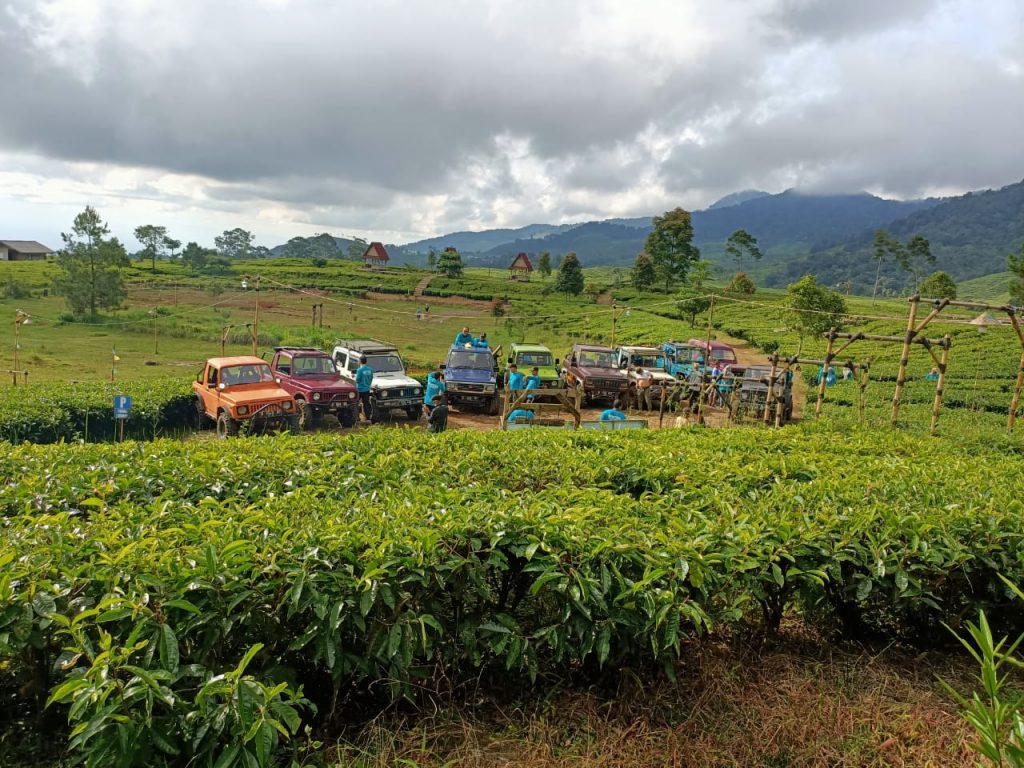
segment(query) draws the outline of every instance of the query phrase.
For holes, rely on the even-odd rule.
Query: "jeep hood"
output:
[[[614,368],[596,367],[579,367],[578,371],[586,377],[603,378],[621,380],[625,381],[625,372],[619,369]]]
[[[387,372],[383,373],[375,373],[373,377],[372,386],[375,387],[388,390],[423,386],[419,382],[403,373],[399,372]]]
[[[300,387],[318,390],[328,390],[349,391],[354,389],[354,385],[337,375],[324,374],[315,376],[299,376],[293,375],[288,380],[295,385]]]
[[[495,383],[495,373],[491,370],[468,368],[448,368],[445,372],[445,378],[446,382],[453,381],[472,383]]]
[[[255,384],[237,384],[220,391],[221,399],[239,403],[269,400],[292,400],[292,395],[275,384],[257,383]]]

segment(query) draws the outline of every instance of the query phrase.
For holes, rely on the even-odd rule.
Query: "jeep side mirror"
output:
[[[557,366],[561,363],[560,359],[556,358],[555,358],[554,362],[555,366]]]
[[[439,366],[440,371],[441,370],[445,370],[446,369],[446,365],[445,363],[441,363]]]
[[[513,363],[513,359],[511,356],[507,358],[507,362],[508,364],[512,364]]]

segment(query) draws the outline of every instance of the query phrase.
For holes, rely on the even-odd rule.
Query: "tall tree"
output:
[[[464,267],[462,258],[458,251],[454,248],[446,248],[444,252],[440,255],[438,263],[438,271],[446,275],[450,278],[458,278],[463,275]]]
[[[1019,255],[1010,254],[1008,257],[1008,267],[1011,273],[1011,279],[1009,287],[1012,302],[1017,306],[1024,306],[1024,244],[1022,244]]]
[[[109,233],[107,226],[91,206],[87,206],[85,210],[75,217],[70,233],[62,233],[64,246],[56,257],[60,272],[55,281],[55,287],[62,294],[74,314],[81,315],[87,311],[91,315],[96,315],[96,310],[117,307],[126,296],[121,270],[128,262],[127,253],[117,238],[105,238]]]
[[[748,257],[755,261],[761,259],[763,255],[758,245],[758,240],[743,229],[738,229],[726,240],[725,249],[725,254],[731,258],[736,262],[738,268],[741,266],[744,258]]]
[[[575,252],[569,252],[562,258],[555,285],[555,290],[573,295],[579,295],[584,289],[584,278],[581,264]]]
[[[664,281],[667,290],[675,282],[684,281],[691,266],[699,260],[700,252],[692,243],[694,232],[690,213],[680,207],[652,219],[653,229],[646,239],[644,250],[652,259],[660,279]]]
[[[348,258],[356,261],[361,259],[365,253],[368,247],[368,243],[364,238],[358,237],[354,237],[348,247],[347,252]]]
[[[155,271],[155,262],[158,256],[162,255],[166,246],[167,234],[167,228],[163,226],[153,225],[141,225],[134,230],[134,236],[143,246],[142,254],[143,258],[147,257],[151,259],[151,268]]]
[[[799,357],[806,336],[818,336],[826,332],[832,327],[841,328],[843,316],[846,312],[846,302],[840,294],[818,283],[813,275],[805,275],[803,278],[789,285],[786,303],[789,308],[789,322],[799,335],[800,343],[797,353]]]
[[[882,266],[888,262],[901,262],[903,258],[902,252],[903,248],[902,244],[885,230],[880,229],[875,231],[873,245],[873,259],[876,263],[876,275],[873,288],[872,299],[876,298],[880,283]]]
[[[427,255],[427,266],[430,271],[434,271],[436,267],[438,258],[436,250],[434,248],[430,248]]]
[[[549,278],[552,272],[551,255],[549,251],[544,251],[540,253],[538,261],[538,270],[545,279]]]
[[[641,252],[636,258],[632,271],[632,277],[633,285],[640,291],[649,290],[653,285],[658,277],[652,259],[645,253]]]
[[[695,324],[697,316],[710,308],[712,298],[704,293],[705,284],[710,277],[710,263],[706,260],[698,260],[691,268],[687,277],[687,289],[680,301],[677,302],[677,310],[682,318],[688,318],[692,328]]]
[[[172,258],[176,258],[178,249],[182,247],[182,241],[168,237],[166,237],[163,244],[166,249]]]
[[[919,290],[921,295],[930,298],[940,298],[957,299],[957,288],[956,284],[950,275],[944,271],[936,271],[920,282]]]
[[[187,244],[182,253],[182,262],[188,265],[191,273],[202,272],[204,271],[211,257],[216,256],[216,251],[203,247],[192,241]]]
[[[936,259],[930,249],[930,242],[919,234],[911,237],[901,251],[902,258],[899,259],[899,265],[904,271],[912,274],[914,279],[915,293],[919,293],[921,276],[929,266],[934,266]]]
[[[254,235],[250,232],[241,228],[236,228],[231,230],[227,230],[220,236],[215,237],[215,245],[219,254],[230,259],[239,259],[252,257],[254,253]]]

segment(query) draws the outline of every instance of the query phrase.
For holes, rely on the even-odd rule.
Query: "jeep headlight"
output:
[[[416,396],[421,396],[422,394],[422,389],[418,387],[414,389],[414,393],[412,393]]]
[[[292,409],[293,405],[292,401],[283,401],[282,404],[282,409],[286,411],[288,411]]]
[[[483,391],[487,393],[491,393],[495,391],[496,387],[496,385],[490,384],[486,384],[488,385],[484,385]]]
[[[243,416],[248,414],[249,410],[248,406],[244,405],[236,407],[236,411],[239,416]]]
[[[311,398],[315,401],[319,401],[321,398],[321,393],[319,392],[314,392]]]
[[[357,396],[355,392],[349,392],[348,397],[348,399],[352,400],[356,399]]]
[[[389,393],[385,390],[381,390],[379,393],[379,397],[382,399],[386,399]]]

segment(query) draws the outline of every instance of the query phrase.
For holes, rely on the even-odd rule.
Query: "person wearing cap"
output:
[[[523,374],[519,372],[516,363],[509,364],[506,380],[506,387],[510,393],[525,388],[525,378]]]
[[[485,349],[489,349],[489,343],[487,339],[487,335],[486,332],[481,334],[479,338],[473,340],[472,344],[476,348]]]
[[[459,334],[457,334],[454,340],[454,345],[458,347],[473,346],[474,338],[470,332],[468,326],[464,326]]]
[[[446,395],[442,390],[433,400],[430,406],[430,411],[427,420],[427,431],[433,433],[440,433],[446,430],[448,417],[448,408]]]
[[[539,375],[539,368],[535,365],[531,370],[531,374],[525,379],[525,389],[529,390],[532,389],[537,389],[541,388],[541,379]],[[534,395],[528,395],[527,401],[532,403],[534,399]]]

